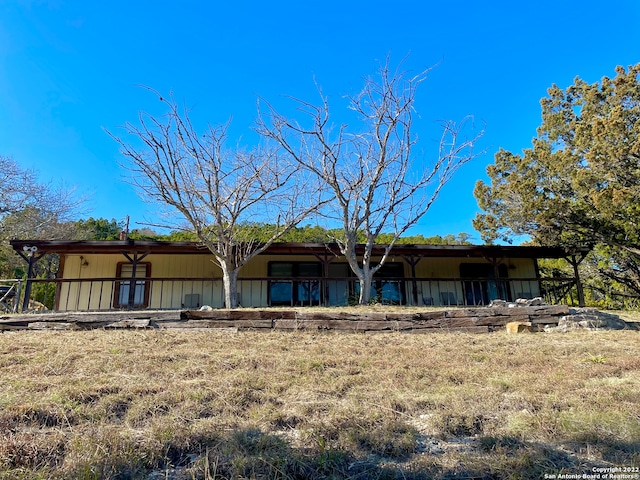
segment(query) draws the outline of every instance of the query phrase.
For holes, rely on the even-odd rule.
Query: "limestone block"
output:
[[[527,332],[533,332],[532,322],[527,322],[517,321],[515,322],[510,322],[506,324],[507,332],[511,334]]]

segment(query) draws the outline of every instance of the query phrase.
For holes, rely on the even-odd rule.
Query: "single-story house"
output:
[[[31,267],[25,287],[26,296],[32,295],[36,284],[46,284],[50,292],[55,289],[48,306],[58,311],[76,311],[130,309],[194,309],[206,305],[216,308],[224,307],[221,269],[215,264],[213,255],[200,243],[127,240],[121,241],[55,241],[11,240],[12,247],[32,266],[46,254],[57,254],[61,258],[56,279],[33,279]],[[577,293],[577,303],[583,303],[577,265],[587,251],[569,252],[559,247],[450,245],[395,245],[384,267],[375,275],[372,298],[381,303],[420,306],[440,306],[485,305],[498,298],[510,301],[520,298],[545,297],[548,303],[568,302],[567,295]],[[294,306],[320,305],[329,306],[347,305],[357,298],[359,284],[336,245],[315,243],[275,243],[241,269],[238,284],[238,302],[243,307]],[[542,278],[538,266],[538,258],[565,258],[574,265],[575,276],[564,278]],[[374,262],[382,252],[382,245],[374,248]]]

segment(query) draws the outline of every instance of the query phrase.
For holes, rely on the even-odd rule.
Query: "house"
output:
[[[29,273],[25,288],[26,296],[36,300],[33,292],[49,292],[49,307],[58,311],[92,311],[122,309],[194,309],[206,305],[218,308],[224,307],[221,269],[214,263],[214,256],[204,247],[196,242],[122,241],[46,241],[12,240],[11,245],[29,264]],[[419,306],[444,306],[485,305],[497,298],[508,300],[544,296],[549,303],[568,302],[568,295],[574,295],[573,302],[583,303],[579,276],[564,278],[542,278],[538,268],[538,258],[565,258],[577,266],[587,251],[568,252],[559,247],[455,245],[395,245],[382,269],[375,275],[372,296],[379,303]],[[336,245],[313,243],[275,243],[241,269],[238,284],[238,301],[242,307],[346,305],[357,299],[359,285]],[[57,254],[61,258],[57,278],[52,280],[32,278],[33,265],[46,254]],[[375,246],[374,260],[381,255],[383,246]]]

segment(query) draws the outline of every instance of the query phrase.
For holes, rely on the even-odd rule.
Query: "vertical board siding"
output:
[[[158,255],[149,255],[141,261],[151,263],[151,278],[155,279],[150,284],[149,309],[183,308],[186,298],[194,299],[193,295],[198,295],[198,306],[207,305],[220,309],[223,305],[222,271],[214,262],[211,254]],[[460,279],[460,264],[466,263],[489,264],[486,260],[478,258],[439,258],[425,257],[418,262],[415,268],[417,280],[415,284],[418,305],[442,305],[446,298],[455,304],[462,303],[465,295],[463,283]],[[241,307],[266,306],[268,302],[268,284],[261,279],[267,278],[269,262],[279,261],[294,262],[321,262],[315,255],[261,255],[251,260],[241,271],[238,287],[238,299]],[[66,282],[61,284],[58,310],[104,310],[113,308],[114,285],[112,281],[93,281],[89,282]],[[115,278],[118,262],[127,261],[123,255],[74,254],[65,256],[63,279]],[[523,296],[535,297],[541,295],[536,276],[535,262],[532,258],[506,259],[509,279],[535,279],[510,282],[509,287],[512,298]],[[394,256],[388,262],[402,262],[404,266],[406,302],[413,305],[413,283],[410,278],[412,268],[399,256]],[[336,258],[331,265],[344,264],[344,258]],[[187,278],[194,280],[162,280],[170,278],[176,279]],[[336,298],[340,297],[339,292],[333,292]]]
[[[199,255],[150,255],[144,260],[151,262],[152,279],[178,278],[203,279],[199,280],[178,281],[172,280],[155,280],[152,285],[149,307],[158,309],[167,308],[184,308],[187,295],[199,295],[199,300],[197,306],[218,304],[215,299],[221,295],[222,287],[222,281],[213,279],[220,279],[222,274],[220,268],[212,262],[214,256],[206,254]]]

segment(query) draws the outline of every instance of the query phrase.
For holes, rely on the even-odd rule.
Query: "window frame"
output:
[[[267,290],[267,301],[269,306],[301,305],[320,305],[322,300],[321,287],[323,275],[323,271],[321,262],[305,261],[270,261],[268,264],[268,278],[269,286]],[[272,284],[285,283],[291,285],[291,293],[289,301],[274,301],[272,298]],[[317,269],[318,274],[315,280],[297,281],[295,277],[300,277],[300,271],[302,265],[314,265]],[[280,265],[291,265],[291,275],[279,277],[273,275],[273,267]],[[314,284],[309,289],[308,294],[309,298],[300,300],[300,288],[303,283]],[[313,292],[314,286],[317,291],[317,300],[314,296]],[[306,274],[303,278],[309,278]],[[278,279],[283,277],[283,281]]]
[[[382,303],[389,305],[404,305],[406,301],[405,282],[405,266],[404,262],[399,262],[391,261],[384,264],[374,275],[372,281],[372,287]],[[391,286],[393,292],[395,292],[399,298],[398,299],[385,297],[384,295],[386,286]]]
[[[460,263],[459,268],[460,275],[462,282],[465,305],[487,305],[496,297],[508,301],[512,301],[512,294],[507,282],[504,281],[509,278],[507,266],[503,263],[498,265],[498,277],[495,276],[495,268],[489,263],[477,263]]]
[[[132,309],[141,309],[148,308],[149,304],[150,290],[150,280],[147,279],[151,276],[151,262],[137,262],[136,267],[135,290],[139,285],[143,287],[143,303],[138,305],[133,305]],[[120,303],[120,295],[122,286],[128,283],[130,289],[131,277],[122,277],[122,268],[126,265],[135,265],[131,262],[122,261],[124,262],[118,262],[116,266],[116,277],[117,279],[114,284],[113,308],[118,309],[124,309],[129,308],[128,301],[124,304]],[[138,277],[137,273],[141,267],[144,267],[145,271],[144,277]],[[145,278],[148,280],[139,280],[139,278]]]
[[[406,282],[405,270],[405,266],[404,262],[391,261],[386,263],[373,275],[371,287],[371,299],[377,298],[382,304],[389,305],[404,305],[406,301],[405,280]],[[396,292],[399,298],[396,299],[383,296],[385,292],[385,287],[390,285],[392,290]],[[353,296],[359,296],[360,288],[359,283],[355,282]]]

